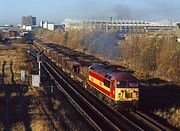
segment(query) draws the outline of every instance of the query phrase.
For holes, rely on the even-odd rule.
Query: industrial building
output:
[[[23,16],[22,19],[22,25],[29,25],[36,26],[36,17],[34,17],[30,15],[31,16]]]
[[[40,22],[40,27],[45,28],[51,30],[55,30],[55,26],[53,22],[43,21]]]
[[[110,18],[112,19],[65,19],[62,24],[64,24],[65,30],[72,29],[81,29],[94,30],[98,29],[108,31],[113,30],[121,32],[149,32],[164,31],[168,31],[174,29],[175,23],[176,22],[164,21],[153,21],[135,20],[124,20],[114,19]]]
[[[21,28],[25,30],[32,30],[35,26],[36,28],[36,17],[34,17],[30,15],[28,16],[23,16],[22,19]]]
[[[9,37],[17,37],[18,36],[18,32],[13,30],[10,30],[9,33]]]
[[[31,25],[22,25],[22,29],[29,31],[31,31],[33,28],[33,26]]]
[[[4,26],[0,26],[0,30],[7,30],[14,27],[12,26],[14,25],[5,24]]]
[[[177,41],[180,42],[180,23],[177,23],[175,27],[175,32],[177,37]]]

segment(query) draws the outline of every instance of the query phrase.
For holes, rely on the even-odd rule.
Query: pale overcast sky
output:
[[[64,18],[110,18],[110,17],[122,19],[134,19],[157,20],[165,20],[180,21],[180,0],[0,0],[0,25],[7,23],[14,24],[21,23],[21,17],[23,16],[32,15],[37,17],[37,21],[43,20],[47,20],[57,23],[55,24],[60,24]]]

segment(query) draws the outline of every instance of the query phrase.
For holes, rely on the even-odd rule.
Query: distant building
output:
[[[13,27],[13,25],[9,24],[5,24],[4,27],[8,27],[9,28]]]
[[[35,26],[36,28],[36,17],[34,17],[30,15],[31,16],[24,16],[22,17],[22,21],[21,25],[22,29],[27,30],[32,30]]]
[[[41,21],[40,23],[40,27],[45,28],[47,29],[48,27],[48,21]]]
[[[63,23],[62,25],[56,25],[54,26],[55,30],[58,30],[65,31]]]
[[[175,30],[176,35],[177,37],[177,41],[180,42],[180,23],[176,23]]]
[[[114,19],[110,18],[112,19],[66,19],[61,23],[65,25],[64,26],[65,30],[73,29],[78,30],[84,29],[93,31],[94,30],[101,30],[110,31],[112,30],[125,33],[128,32],[156,32],[173,30],[175,25],[175,23],[174,22],[166,21],[153,21],[135,20]]]
[[[18,32],[13,30],[10,30],[9,33],[9,37],[17,37],[18,36]]]
[[[48,22],[48,29],[50,30],[54,30],[55,28],[55,26],[53,22]]]
[[[30,16],[23,16],[22,19],[22,25],[29,25],[36,26],[36,17]]]
[[[33,26],[31,25],[26,25],[26,28],[25,29],[29,31],[33,29]]]
[[[0,29],[3,30],[7,30],[13,27],[13,25],[5,24],[4,26],[0,26]]]
[[[40,27],[51,30],[55,30],[55,26],[53,22],[43,21],[40,22]]]
[[[31,31],[33,28],[33,26],[31,25],[22,25],[22,29],[24,30]]]

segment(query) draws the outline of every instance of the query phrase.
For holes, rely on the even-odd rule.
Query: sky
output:
[[[133,19],[140,20],[138,19],[149,20],[161,20],[180,21],[180,0],[0,0],[0,25],[7,24],[21,24],[21,17],[24,16],[31,15],[37,17],[37,23],[42,20],[47,20],[59,24],[66,18],[93,18],[93,19],[97,18],[101,19],[113,17],[115,19]]]

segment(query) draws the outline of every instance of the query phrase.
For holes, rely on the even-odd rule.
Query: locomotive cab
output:
[[[135,77],[128,73],[123,73],[122,72],[114,74],[114,77],[113,77],[115,80],[114,84],[115,88],[115,101],[137,101],[139,98],[139,94],[138,81]]]
[[[124,105],[131,108],[132,107],[136,107],[139,100],[139,93],[138,80],[134,76],[129,73],[125,72],[121,72],[120,70],[112,69],[111,67],[101,64],[95,64],[89,67],[88,76],[88,83],[94,88],[100,92],[105,95],[113,101],[118,107],[122,107],[122,105]]]

